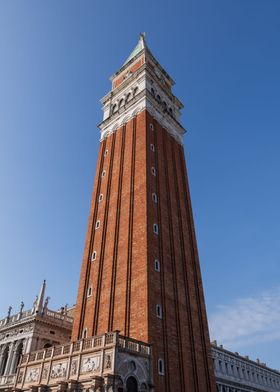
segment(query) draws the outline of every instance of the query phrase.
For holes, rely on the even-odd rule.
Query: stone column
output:
[[[5,348],[6,348],[3,344],[0,348],[0,377],[4,372],[4,368],[3,370],[4,364],[4,360]]]
[[[5,375],[9,375],[10,374],[11,366],[13,359],[13,358],[15,354],[14,349],[16,342],[17,341],[10,343],[8,358],[6,366],[4,373]]]
[[[18,364],[20,355],[21,355],[22,351],[23,344],[22,341],[18,341],[18,343],[14,349],[14,353],[11,364],[10,370],[10,374],[14,374],[16,373],[16,369]]]

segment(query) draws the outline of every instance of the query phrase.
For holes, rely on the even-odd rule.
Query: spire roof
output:
[[[133,51],[132,51],[130,55],[124,63],[123,66],[125,65],[133,58],[139,53],[146,47],[145,37],[145,33],[141,33],[139,37],[139,40],[136,46]]]

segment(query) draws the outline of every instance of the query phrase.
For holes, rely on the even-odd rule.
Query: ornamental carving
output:
[[[39,374],[40,370],[39,368],[31,368],[33,369],[28,369],[27,372],[26,378],[26,382],[30,383],[31,382],[37,382],[39,378]]]
[[[81,372],[82,374],[87,373],[99,371],[100,367],[100,354],[99,356],[87,357],[82,359],[81,366]]]
[[[71,368],[70,373],[73,377],[74,374],[75,376],[77,372],[78,363],[78,360],[73,360],[71,364]]]
[[[44,368],[42,374],[42,380],[46,380],[47,379],[49,367],[47,366],[45,367]]]
[[[19,383],[21,383],[23,379],[23,372],[22,370],[19,374],[17,381]]]
[[[111,369],[112,367],[112,353],[108,354],[105,354],[105,358],[104,362],[105,366],[105,369]]]
[[[66,377],[67,367],[67,362],[60,362],[62,363],[58,363],[52,366],[50,377],[50,378],[55,379],[60,378],[64,378]]]

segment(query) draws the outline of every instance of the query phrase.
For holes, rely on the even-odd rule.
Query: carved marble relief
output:
[[[112,353],[106,353],[104,359],[104,367],[106,370],[110,370],[112,367]]]
[[[52,366],[50,377],[53,379],[61,378],[65,378],[66,377],[67,367],[67,362],[60,362],[62,363],[57,363]]]
[[[23,371],[20,371],[17,382],[20,383],[22,382],[23,378]]]
[[[45,366],[42,373],[42,380],[46,380],[48,375],[49,367],[47,366]]]
[[[76,359],[72,360],[70,374],[71,376],[76,375],[78,366],[78,361],[79,360]]]
[[[96,372],[100,370],[100,355],[95,355],[95,356],[83,358],[81,362],[81,366],[80,370],[82,374],[93,372]]]
[[[37,382],[39,379],[40,368],[32,368],[27,370],[26,378],[26,382],[28,383],[33,382]]]

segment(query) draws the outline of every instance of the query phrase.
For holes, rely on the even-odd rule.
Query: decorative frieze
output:
[[[34,387],[47,384],[49,388],[56,390],[58,383],[65,383],[62,385],[69,385],[75,380],[78,384],[80,389],[88,388],[95,384],[96,388],[103,386],[104,390],[108,390],[119,383],[124,383],[129,376],[133,375],[138,380],[139,385],[148,384],[151,380],[150,368],[151,354],[151,349],[148,344],[121,336],[116,332],[93,337],[62,346],[30,353],[22,356],[16,380],[14,385],[17,389],[24,390],[29,390],[31,386]]]

